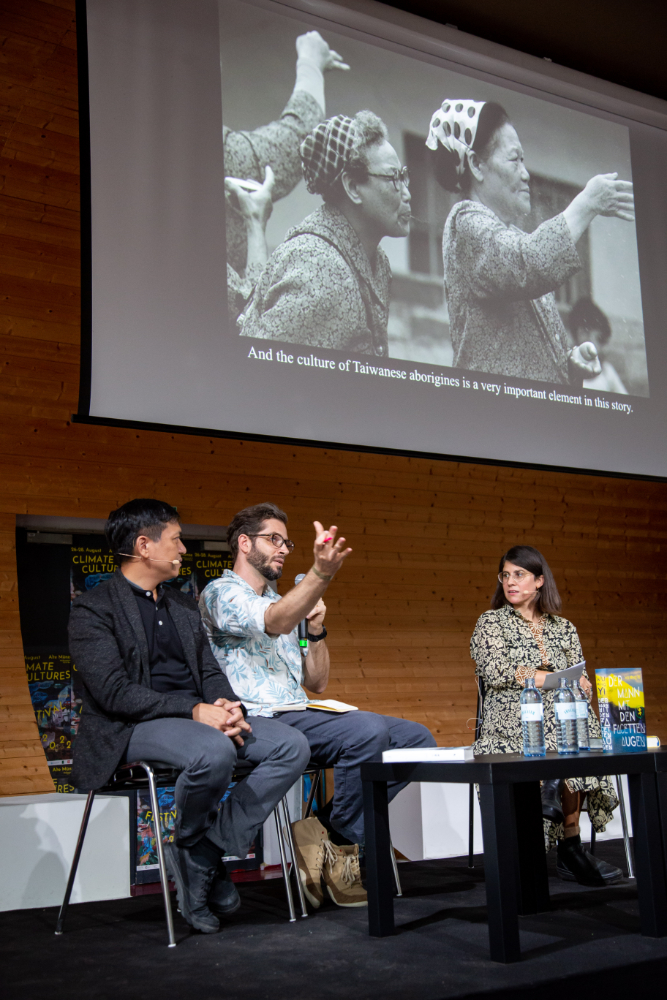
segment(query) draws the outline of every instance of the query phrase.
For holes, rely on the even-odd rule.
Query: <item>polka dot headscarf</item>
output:
[[[466,152],[472,147],[476,134],[481,110],[486,101],[452,100],[446,99],[438,110],[432,115],[426,146],[433,150],[437,149],[438,142],[445,148],[457,154],[459,158],[457,173],[462,176],[465,166]]]

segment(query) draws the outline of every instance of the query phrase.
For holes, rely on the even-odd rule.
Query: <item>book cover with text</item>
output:
[[[646,750],[646,731],[643,683],[641,668],[629,668],[625,669],[604,669],[596,670],[596,683],[604,752],[637,752]]]

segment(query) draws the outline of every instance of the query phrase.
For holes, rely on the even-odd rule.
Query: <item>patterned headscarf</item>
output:
[[[321,194],[335,182],[345,168],[356,135],[354,121],[343,115],[338,115],[317,125],[301,144],[300,150],[303,172],[308,191],[313,194]]]
[[[459,158],[457,174],[462,177],[465,168],[466,152],[471,149],[475,139],[481,110],[486,101],[452,100],[446,99],[442,104],[440,109],[433,114],[426,143],[427,147],[433,150],[437,149],[438,141],[446,149],[457,154]]]

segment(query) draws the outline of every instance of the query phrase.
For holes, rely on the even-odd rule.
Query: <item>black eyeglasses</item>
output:
[[[264,537],[269,538],[274,546],[279,550],[283,545],[289,550],[287,551],[292,552],[295,546],[294,542],[288,539],[283,538],[280,534],[276,533],[271,534],[261,533],[249,535],[247,537]]]
[[[367,176],[391,180],[396,191],[400,191],[400,184],[403,184],[409,190],[410,182],[409,172],[407,167],[402,167],[401,170],[396,170],[390,174],[384,174],[367,172]]]

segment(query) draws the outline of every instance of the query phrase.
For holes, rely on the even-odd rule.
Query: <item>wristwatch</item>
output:
[[[327,634],[327,629],[323,625],[323,629],[320,634],[314,635],[308,631],[308,640],[311,642],[317,642],[326,638]]]

